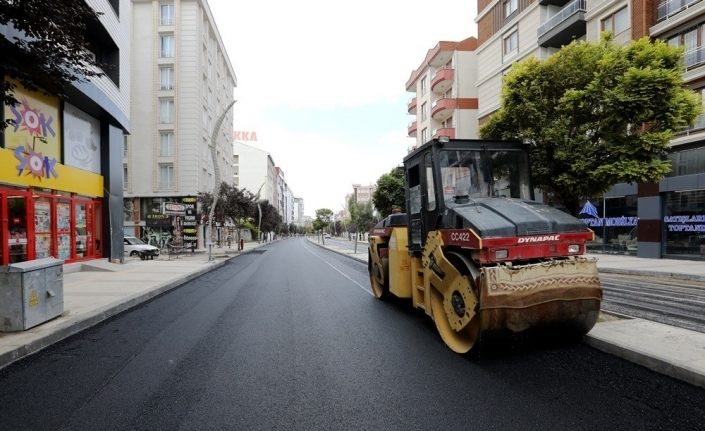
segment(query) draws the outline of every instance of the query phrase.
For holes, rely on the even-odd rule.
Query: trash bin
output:
[[[46,258],[12,264],[7,266],[0,266],[0,331],[7,332],[26,330],[58,316],[63,313],[63,260],[52,258]]]

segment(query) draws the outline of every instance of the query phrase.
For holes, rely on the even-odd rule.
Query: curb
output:
[[[337,254],[362,263],[367,264],[367,260],[364,260],[360,258],[354,256],[348,253],[345,253],[341,251],[329,248],[323,245],[316,242],[314,242],[307,238],[308,242],[315,245],[323,249],[333,252]]]
[[[136,295],[124,301],[112,304],[94,311],[88,315],[68,320],[54,331],[39,338],[0,355],[0,370],[6,367],[14,362],[36,353],[56,343],[92,327],[172,290],[198,277],[223,266],[230,260],[242,255],[249,253],[251,249],[212,264],[187,275],[182,278],[161,284],[148,291]]]
[[[691,384],[696,386],[705,387],[705,375],[685,367],[639,351],[635,349],[626,347],[611,343],[602,339],[592,336],[589,333],[583,337],[583,342],[590,346],[606,353],[643,366],[653,371]]]

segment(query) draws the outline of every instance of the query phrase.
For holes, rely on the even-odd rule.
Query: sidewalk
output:
[[[584,338],[584,342],[598,349],[646,367],[652,370],[705,388],[705,333],[696,332],[642,319],[617,317],[603,314],[597,324]],[[639,258],[633,256],[602,254],[587,254],[586,256],[598,259],[598,269],[600,273],[609,273],[647,276],[700,281],[705,281],[705,262],[684,260]],[[325,246],[312,239],[308,239],[313,243],[367,264],[367,251],[365,243],[358,243],[357,254],[346,240],[326,240]]]
[[[92,326],[181,285],[203,274],[221,266],[230,258],[242,254],[235,248],[214,248],[211,253],[214,260],[208,261],[208,250],[197,250],[195,254],[188,253],[177,256],[162,255],[153,260],[141,260],[136,257],[125,257],[125,264],[113,264],[104,259],[64,265],[64,313],[57,318],[22,332],[0,332],[0,368]],[[243,254],[267,243],[248,242],[244,244]]]

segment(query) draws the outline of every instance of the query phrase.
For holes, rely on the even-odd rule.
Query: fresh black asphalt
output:
[[[302,238],[279,241],[233,259],[229,263],[139,307],[10,366],[0,371],[0,429],[5,430],[256,430],[260,429],[307,430],[369,429],[588,430],[702,430],[705,423],[705,390],[658,374],[577,343],[557,343],[544,339],[520,339],[488,345],[478,360],[458,356],[444,346],[429,318],[401,304],[380,302],[370,295],[365,265],[320,248]]]

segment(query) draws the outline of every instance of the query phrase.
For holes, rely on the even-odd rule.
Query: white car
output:
[[[159,249],[156,247],[145,243],[138,238],[130,236],[124,236],[124,252],[125,254],[133,257],[138,256],[143,260],[146,259],[153,259],[154,257],[159,255]]]

